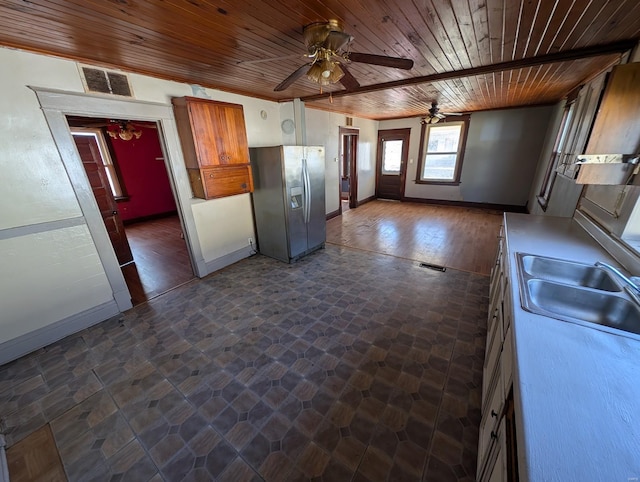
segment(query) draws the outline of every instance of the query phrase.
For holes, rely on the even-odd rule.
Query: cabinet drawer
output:
[[[510,480],[508,476],[506,458],[507,460],[507,452],[504,422],[503,420],[496,432],[497,437],[485,472],[479,480],[482,482],[506,482]]]
[[[478,454],[477,474],[479,478],[484,468],[491,453],[494,442],[497,438],[498,428],[498,424],[502,418],[503,398],[500,374],[498,370],[497,378],[491,388],[491,393],[490,401],[484,409],[480,427]]]
[[[490,396],[490,387],[494,382],[494,377],[499,376],[499,372],[496,374],[499,364],[499,360],[502,348],[502,333],[501,310],[497,309],[498,317],[494,324],[492,331],[488,335],[487,347],[483,372],[482,393],[483,402],[482,406],[484,411]]]
[[[193,169],[189,169],[189,175],[191,182],[193,191],[195,196],[205,199],[209,199],[245,193],[253,192],[253,180],[250,165],[244,165],[242,166],[230,166],[197,170]]]

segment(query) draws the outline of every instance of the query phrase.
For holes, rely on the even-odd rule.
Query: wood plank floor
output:
[[[11,482],[63,482],[67,480],[57,448],[49,424],[47,424],[11,447],[7,451],[7,462]]]
[[[327,243],[351,247],[485,275],[489,275],[497,247],[497,238],[502,220],[502,212],[470,208],[375,200],[327,221]]]
[[[132,296],[133,305],[136,305],[155,297],[194,278],[194,276],[185,241],[182,237],[182,231],[178,215],[131,224],[125,227],[126,233],[134,258],[134,263],[124,266],[122,270]]]

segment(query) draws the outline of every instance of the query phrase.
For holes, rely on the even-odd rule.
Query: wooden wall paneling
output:
[[[410,29],[408,34],[415,44],[419,45],[418,50],[420,53],[429,63],[434,72],[440,72],[449,71],[454,68],[450,57],[455,53],[452,50],[448,45],[440,43],[433,31],[433,24],[429,15],[430,10],[426,8],[420,8],[413,2],[401,2],[397,6],[397,10],[407,19]],[[455,92],[448,90],[449,85],[443,85],[444,90],[443,93],[451,98],[455,98]]]
[[[551,45],[550,49],[569,49],[577,45],[577,40],[581,35],[585,28],[590,28],[590,24],[594,17],[603,9],[603,2],[590,2],[579,9],[572,9],[569,13],[567,20],[563,26],[559,31],[555,42]]]
[[[588,16],[583,17],[578,28],[574,29],[571,36],[568,37],[565,42],[570,47],[588,45],[588,39],[597,35],[605,38],[607,37],[607,32],[602,32],[603,29],[608,30],[613,23],[616,15],[620,10],[624,11],[626,16],[632,5],[625,5],[626,2],[605,2],[600,5],[592,5],[587,10]],[[602,33],[605,35],[598,35],[598,33]]]
[[[534,55],[540,55],[548,53],[558,48],[554,47],[557,33],[567,22],[571,12],[571,8],[575,1],[559,0],[561,1],[553,2],[553,8],[547,18],[544,31],[542,31],[536,43],[536,47],[534,51]]]
[[[447,52],[447,57],[453,70],[457,70],[470,67],[472,64],[467,51],[467,47],[462,37],[454,15],[449,2],[442,0],[433,0],[432,27],[436,38],[443,51]],[[453,96],[451,100],[463,98],[469,98],[473,90],[469,77],[465,77],[442,83],[446,86]]]
[[[185,62],[185,57],[179,54],[172,55],[162,44],[155,47],[148,45],[129,47],[126,51],[122,52],[115,47],[106,51],[109,56],[103,56],[98,64],[107,65],[117,68],[127,67],[124,63],[137,65],[135,67],[127,70],[157,74],[160,69],[160,76],[174,80],[190,81],[181,69],[170,70],[166,67],[158,67],[158,63],[154,59],[158,50],[167,50],[163,55],[163,65],[169,66]],[[89,57],[78,54],[69,48],[69,42],[82,46],[86,51],[105,52],[105,40],[96,35],[95,28],[92,28],[88,20],[77,20],[77,22],[87,25],[87,28],[74,28],[42,21],[42,27],[33,29],[29,32],[32,38],[38,36],[42,39],[49,35],[52,30],[56,31],[59,37],[73,39],[69,41],[56,39],[48,41],[49,48],[58,46],[62,54],[68,57],[77,59],[88,63],[92,62]],[[203,70],[211,71],[212,66],[202,63],[197,57],[190,61],[192,73],[196,71],[196,66],[200,65]],[[13,24],[18,25],[17,21]]]
[[[452,7],[456,22],[457,27],[460,31],[461,36],[466,48],[469,65],[482,65],[482,59],[480,51],[482,45],[476,35],[476,24],[470,9],[469,1],[464,2],[453,2]],[[472,86],[472,96],[481,96],[486,103],[484,87],[479,81],[477,76],[469,77],[469,81]],[[480,10],[480,16],[485,13],[481,10],[487,8],[484,4]],[[485,46],[489,43],[485,35],[483,42],[485,42]]]
[[[544,38],[548,36],[551,31],[551,27],[552,23],[556,18],[555,14],[558,8],[560,2],[558,1],[551,2],[539,0],[537,5],[536,16],[536,20],[533,24],[531,29],[527,47],[521,57],[529,57],[536,56],[542,53],[548,53],[546,52],[541,52],[540,47]]]
[[[635,0],[593,0],[583,5],[573,0],[469,0],[452,2],[447,0],[310,0],[302,3],[298,0],[191,2],[179,0],[120,2],[106,2],[102,0],[6,0],[0,4],[0,44],[60,56],[103,67],[119,69],[274,100],[305,98],[321,108],[378,119],[423,113],[429,101],[436,98],[444,110],[467,111],[555,101],[611,60],[532,68],[526,67],[484,74],[471,73],[455,78],[430,80],[428,89],[386,87],[390,90],[357,95],[363,101],[344,100],[331,102],[309,99],[321,89],[303,77],[284,92],[274,93],[273,88],[287,75],[304,63],[303,25],[335,17],[356,38],[351,47],[353,51],[412,58],[416,65],[409,71],[353,63],[350,70],[363,86],[403,80],[536,55],[540,55],[640,36],[640,3]],[[322,90],[340,95],[343,87],[334,84]],[[277,57],[271,62],[254,62]]]
[[[518,21],[517,36],[513,51],[513,58],[525,58],[527,54],[536,24],[538,17],[540,6],[540,0],[533,2],[521,2]],[[510,86],[507,92],[506,99],[507,103],[513,103],[516,97],[525,81],[525,77],[529,74],[530,69],[519,69],[510,73]]]
[[[632,6],[619,29],[616,29],[616,34],[611,36],[618,39],[631,38],[638,37],[638,30],[637,26],[633,20],[640,18],[640,2],[633,2]]]
[[[191,44],[187,47],[180,42],[175,41],[177,31],[168,29],[156,31],[148,27],[138,19],[147,17],[147,12],[143,11],[134,15],[124,15],[119,9],[107,8],[110,4],[106,2],[91,4],[87,2],[80,2],[75,4],[72,12],[68,13],[62,10],[63,6],[59,4],[54,0],[46,1],[47,7],[40,11],[50,20],[63,27],[66,21],[72,22],[73,30],[77,35],[83,31],[83,38],[90,40],[104,40],[104,35],[113,35],[125,42],[131,47],[127,50],[120,51],[114,48],[114,54],[126,54],[138,57],[144,57],[144,50],[149,49],[153,52],[157,49],[167,49],[164,53],[179,59],[183,57],[197,62],[210,53],[211,43],[200,46],[196,44]],[[165,25],[170,25],[170,19],[164,19]],[[104,51],[104,45],[100,51]]]
[[[404,3],[398,6],[394,17],[398,22],[402,22],[401,26],[404,30],[405,34],[415,49],[414,58],[416,63],[414,69],[424,72],[434,72],[445,71],[446,69],[442,62],[446,62],[428,26],[424,21],[421,14],[413,4]]]
[[[371,2],[360,0],[352,4],[350,9],[356,22],[354,32],[358,32],[353,47],[353,51],[362,52],[361,47],[372,50],[367,53],[377,53],[385,55],[413,58],[416,48],[407,37],[406,32],[401,28],[402,22],[401,16],[397,14],[394,8],[382,2]],[[344,5],[343,1],[333,0],[327,3]],[[392,38],[396,41],[391,45],[385,39]],[[345,30],[351,33],[351,25],[347,24]],[[364,34],[361,40],[360,33]]]
[[[541,0],[534,1],[522,1],[518,20],[517,37],[513,52],[513,58],[526,58],[534,33],[538,27],[537,23],[542,20],[540,17]]]

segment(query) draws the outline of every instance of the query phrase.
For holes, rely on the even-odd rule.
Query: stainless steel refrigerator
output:
[[[252,195],[258,247],[259,253],[289,263],[325,245],[326,237],[325,194],[325,170],[324,147],[316,146],[275,146],[271,147],[250,148],[250,155],[254,184],[254,191]]]

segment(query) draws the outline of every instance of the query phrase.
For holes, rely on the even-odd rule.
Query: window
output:
[[[544,211],[546,210],[554,183],[556,175],[556,171],[563,154],[569,128],[572,123],[575,102],[566,105],[563,114],[558,132],[549,163],[546,170],[545,175],[538,197],[538,202]]]
[[[468,123],[468,119],[458,121],[445,122],[436,124],[423,124],[421,136],[420,161],[418,168],[417,183],[459,184]]]
[[[400,173],[402,157],[403,140],[390,140],[383,142],[382,167],[382,174],[396,175]]]
[[[97,129],[74,128],[71,132],[73,136],[88,136],[94,138],[98,147],[102,161],[111,189],[113,195],[116,200],[126,199],[126,194],[123,188],[118,175],[117,168],[111,157],[103,135],[101,131]]]

